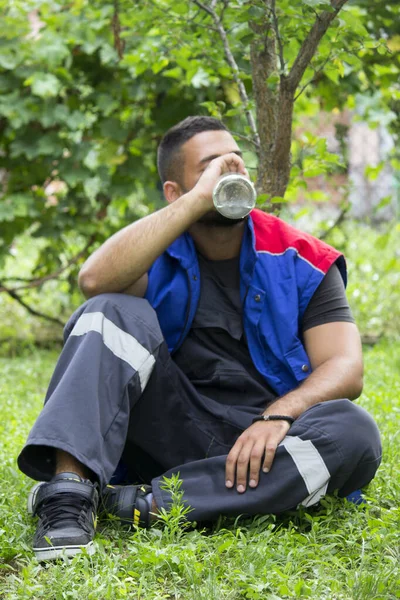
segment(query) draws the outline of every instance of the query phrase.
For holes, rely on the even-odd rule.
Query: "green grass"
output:
[[[152,599],[207,600],[311,598],[315,600],[384,600],[400,598],[400,484],[398,438],[400,407],[400,342],[384,342],[366,352],[366,385],[360,403],[375,416],[382,433],[384,445],[384,460],[374,481],[367,490],[368,505],[360,509],[343,500],[328,498],[318,508],[292,512],[280,518],[269,516],[252,519],[222,520],[210,531],[191,530],[184,532],[179,526],[179,517],[172,515],[164,528],[154,528],[149,531],[126,532],[114,521],[101,521],[96,539],[97,553],[92,557],[81,555],[70,561],[43,566],[33,558],[30,545],[35,523],[26,515],[26,496],[32,482],[16,470],[16,457],[40,408],[56,357],[54,353],[40,352],[19,358],[0,360],[0,410],[0,598],[13,599]]]

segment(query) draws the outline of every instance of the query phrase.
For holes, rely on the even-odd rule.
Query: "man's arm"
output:
[[[362,350],[359,332],[355,324],[344,322],[326,323],[308,330],[304,334],[304,343],[313,371],[309,377],[295,390],[285,395],[270,406],[263,414],[286,414],[296,419],[306,410],[317,403],[340,398],[356,399],[361,394],[363,385],[363,369]]]
[[[156,259],[164,252],[169,245],[205,214],[214,208],[212,200],[212,191],[219,177],[226,172],[238,172],[248,176],[242,159],[236,153],[229,153],[211,161],[192,190],[176,199],[170,200],[170,204],[162,209],[131,224],[115,234],[90,256],[83,266],[79,274],[78,282],[82,291],[87,298],[103,293],[116,292],[123,292],[141,296],[145,294],[147,286],[147,272]]]
[[[355,324],[347,322],[332,322],[309,329],[304,334],[304,344],[314,372],[297,388],[277,400],[264,411],[264,415],[287,415],[296,419],[306,410],[317,403],[340,398],[356,399],[361,393],[363,372],[362,350],[359,332]],[[249,483],[250,487],[257,487],[261,465],[264,456],[262,468],[267,473],[271,467],[277,447],[286,435],[291,426],[285,421],[261,421],[255,423],[243,432],[229,453],[226,464],[226,487],[233,487],[235,480],[238,492],[245,492],[248,472],[250,468]]]
[[[78,282],[82,291],[87,298],[103,293],[118,292],[125,292],[140,296],[145,294],[147,287],[147,271],[159,255],[197,219],[203,215],[202,203],[197,201],[196,194],[190,193],[181,197],[171,204],[156,212],[129,225],[115,234],[90,256],[83,266],[79,274]]]

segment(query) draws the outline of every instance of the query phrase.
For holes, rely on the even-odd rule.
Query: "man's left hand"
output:
[[[285,421],[260,421],[254,423],[242,433],[235,443],[228,455],[226,462],[226,487],[233,488],[236,478],[236,488],[239,493],[245,492],[247,484],[248,475],[249,473],[249,486],[254,488],[258,485],[261,466],[262,465],[263,472],[267,473],[270,469],[272,465],[278,445],[285,437],[291,426]]]

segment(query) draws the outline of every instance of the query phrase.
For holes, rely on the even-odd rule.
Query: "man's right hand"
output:
[[[212,196],[214,188],[218,180],[223,174],[231,172],[234,173],[238,173],[248,178],[249,178],[249,175],[242,158],[235,153],[230,153],[214,159],[210,162],[201,175],[196,184],[189,193],[196,196],[203,204],[205,212],[214,208]]]

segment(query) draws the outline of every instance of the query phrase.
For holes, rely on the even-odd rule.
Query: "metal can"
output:
[[[256,198],[257,194],[254,186],[251,181],[241,174],[235,173],[226,173],[220,177],[213,190],[213,202],[217,211],[224,216],[230,219],[238,219],[246,217],[255,206]]]

